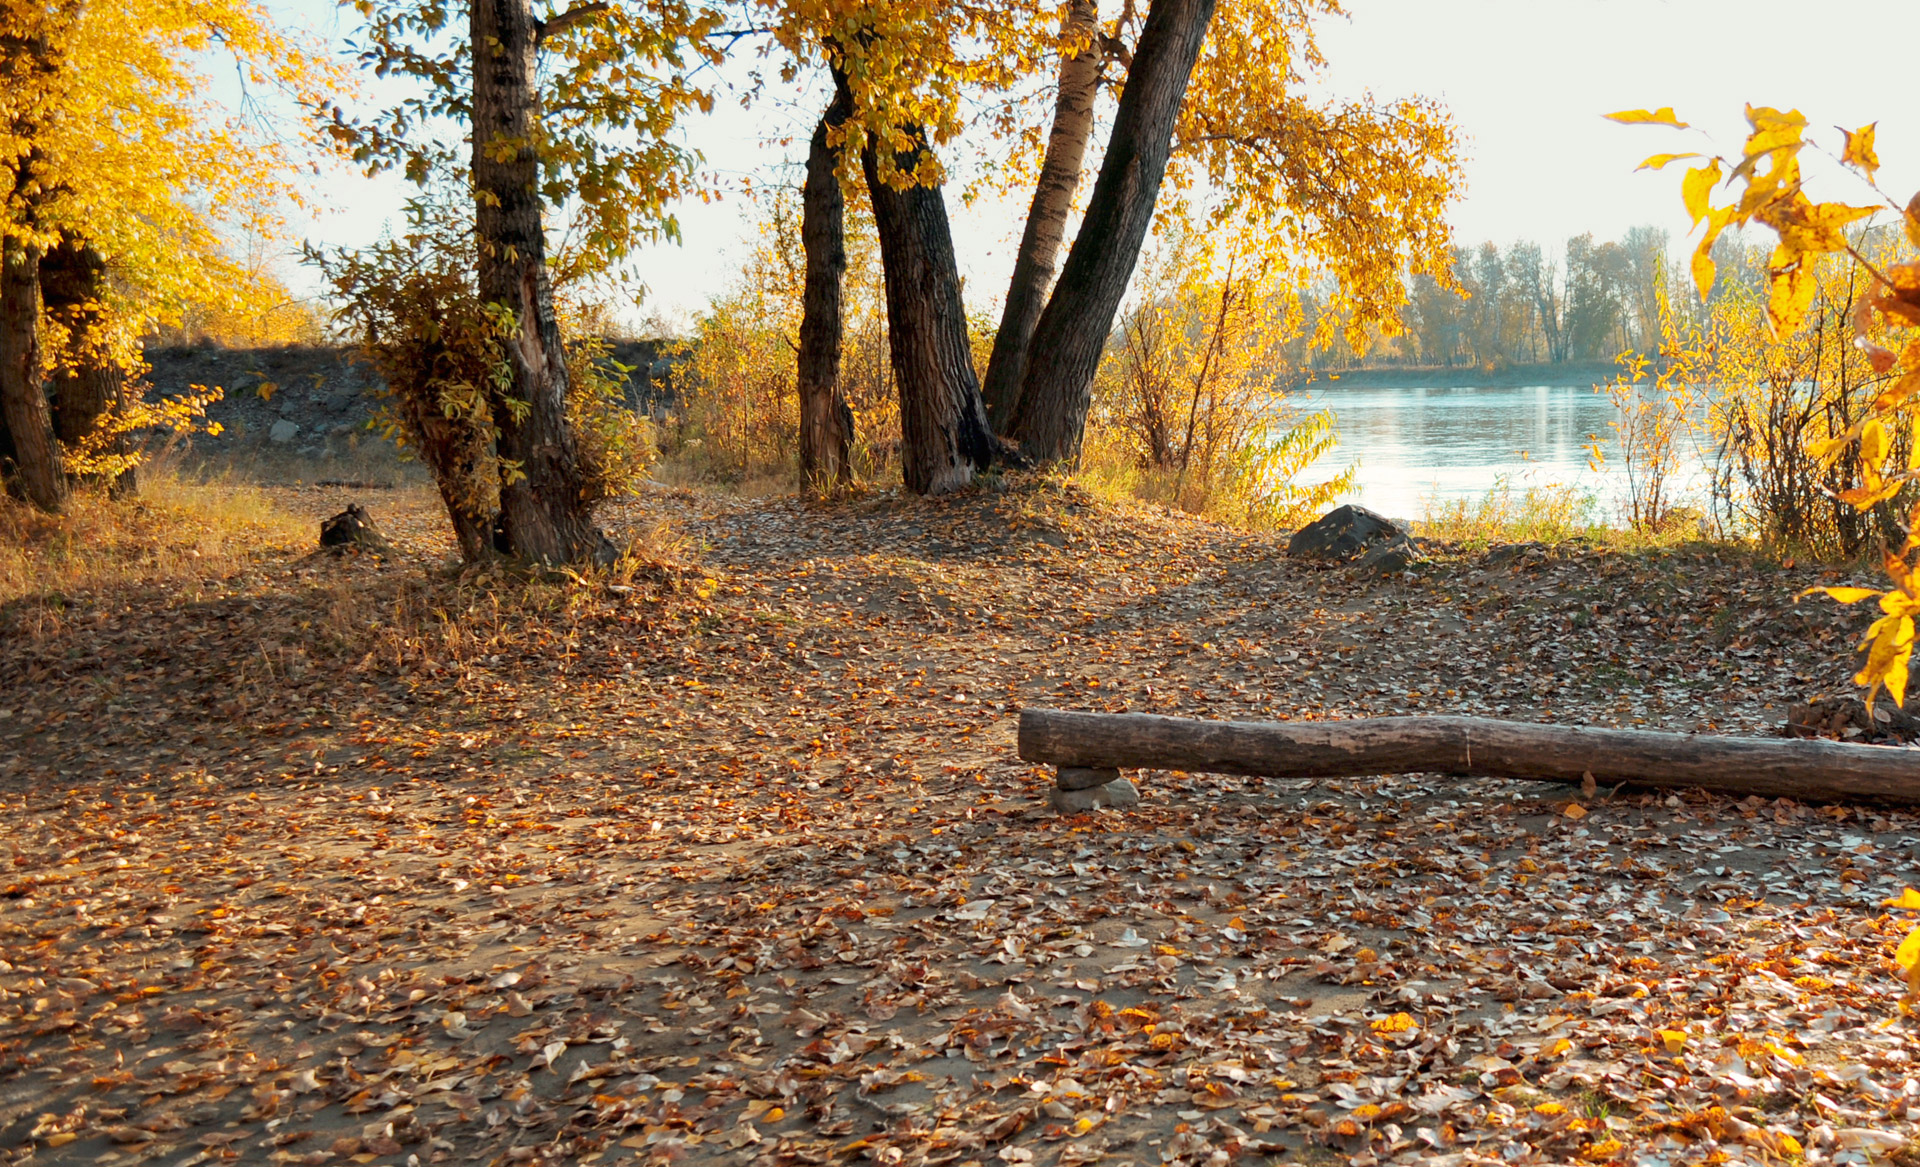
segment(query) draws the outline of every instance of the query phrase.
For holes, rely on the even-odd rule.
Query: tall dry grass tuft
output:
[[[1459,544],[1469,549],[1480,549],[1493,544],[1519,542],[1557,543],[1575,537],[1596,537],[1603,528],[1597,516],[1597,500],[1593,493],[1562,484],[1529,485],[1517,490],[1510,475],[1500,475],[1494,487],[1478,499],[1429,499],[1424,517],[1414,526],[1421,537]]]
[[[102,590],[121,585],[203,579],[231,574],[267,556],[303,549],[313,539],[310,523],[278,510],[263,491],[229,479],[195,480],[170,471],[144,475],[139,499],[112,502],[99,490],[77,490],[65,514],[51,516],[0,495],[0,606],[28,597]]]

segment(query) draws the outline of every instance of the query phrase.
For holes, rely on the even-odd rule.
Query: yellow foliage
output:
[[[1807,119],[1798,112],[1747,106],[1750,131],[1737,161],[1729,160],[1729,184],[1740,186],[1738,201],[1709,212],[1706,242],[1724,226],[1760,223],[1779,238],[1768,264],[1768,317],[1776,337],[1796,332],[1819,293],[1817,269],[1820,257],[1842,252],[1873,278],[1870,290],[1855,302],[1851,323],[1877,374],[1893,382],[1867,411],[1818,446],[1819,456],[1830,459],[1850,442],[1858,451],[1859,483],[1835,495],[1862,511],[1888,501],[1919,474],[1911,454],[1901,466],[1893,434],[1920,430],[1906,379],[1920,373],[1920,344],[1881,344],[1875,330],[1907,334],[1920,324],[1920,261],[1895,262],[1863,253],[1860,236],[1846,229],[1879,209],[1834,202],[1816,203],[1805,193],[1800,158],[1807,144]],[[1911,556],[1920,543],[1912,528],[1920,524],[1920,501],[1905,517],[1908,534],[1898,549],[1884,555],[1884,567],[1894,587],[1878,594],[1882,613],[1863,638],[1868,657],[1855,682],[1867,688],[1869,702],[1883,689],[1903,703],[1914,639],[1914,617],[1920,610]],[[1841,164],[1855,172],[1904,222],[1909,243],[1920,247],[1920,194],[1903,206],[1872,184],[1879,161],[1874,149],[1873,126],[1842,133]],[[1701,274],[1703,296],[1715,275],[1710,266]]]
[[[204,66],[228,58],[248,87],[274,89],[303,104],[317,104],[349,88],[345,73],[325,52],[281,31],[263,6],[243,0],[117,0],[112,4],[39,4],[23,0],[0,0],[12,45],[0,58],[0,168],[21,177],[0,213],[0,233],[23,245],[48,247],[64,236],[76,236],[106,256],[114,276],[104,308],[112,325],[119,364],[134,367],[139,336],[157,324],[177,324],[192,303],[237,312],[257,290],[231,255],[230,233],[265,241],[280,237],[279,205],[301,195],[301,138],[220,105]]]
[[[1688,124],[1677,120],[1673,107],[1662,107],[1654,112],[1642,109],[1621,111],[1605,115],[1610,120],[1626,124],[1657,124],[1680,128],[1687,128]]]
[[[798,442],[797,351],[805,266],[796,205],[784,195],[770,199],[758,224],[758,236],[734,285],[713,299],[697,323],[689,347],[688,374],[680,388],[682,414],[678,455],[696,476],[735,484],[768,476],[786,478],[796,471]],[[886,475],[900,438],[899,410],[888,349],[884,287],[877,238],[863,199],[855,191],[849,201],[845,237],[847,268],[843,284],[840,388],[855,418],[853,460],[857,477],[871,481]]]
[[[1352,468],[1312,485],[1301,481],[1311,465],[1333,445],[1332,416],[1324,411],[1303,415],[1277,386],[1293,372],[1284,351],[1300,331],[1300,307],[1294,287],[1276,277],[1272,261],[1261,253],[1219,252],[1216,239],[1178,223],[1145,259],[1136,282],[1138,302],[1123,318],[1097,374],[1081,479],[1098,491],[1128,494],[1256,529],[1285,528],[1322,509],[1353,484]]]

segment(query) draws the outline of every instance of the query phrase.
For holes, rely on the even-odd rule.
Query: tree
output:
[[[1549,363],[1562,364],[1567,360],[1569,333],[1567,325],[1567,297],[1560,283],[1559,264],[1545,258],[1538,243],[1524,242],[1514,245],[1510,253],[1509,266],[1524,294],[1531,300]]]
[[[851,484],[852,415],[840,385],[840,366],[844,328],[843,295],[847,260],[845,240],[845,203],[839,172],[839,151],[830,140],[841,133],[850,108],[839,92],[823,114],[810,140],[804,185],[801,234],[805,260],[801,326],[796,365],[796,383],[799,400],[799,458],[802,489],[823,495]]]
[[[1103,59],[1097,9],[1092,0],[1069,0],[1062,28],[1062,42],[1053,121],[983,383],[982,394],[990,420],[1004,432],[1018,402],[1026,377],[1031,343],[1050,290],[1075,190],[1078,186],[1091,133]]]
[[[443,180],[458,164],[440,147],[436,131],[447,120],[464,127],[468,139],[477,289],[483,304],[504,323],[502,376],[487,381],[491,432],[501,477],[498,488],[505,545],[522,558],[553,563],[607,561],[615,550],[593,523],[595,469],[584,459],[569,414],[568,354],[554,310],[553,270],[571,279],[589,278],[614,266],[641,240],[678,232],[666,208],[692,181],[692,157],[668,136],[680,112],[711,105],[711,96],[688,80],[687,60],[711,61],[717,53],[705,42],[721,21],[716,9],[673,1],[623,3],[583,2],[545,19],[537,19],[528,0],[468,0],[464,38],[445,35],[461,13],[434,0],[359,0],[366,23],[362,60],[380,72],[398,72],[422,83],[422,91],[367,123],[350,123],[336,110],[335,131],[371,167],[401,163],[417,182]],[[578,243],[566,253],[548,256],[546,211],[565,205]],[[428,463],[458,464],[453,454]]]
[[[1461,181],[1453,129],[1439,106],[1416,98],[1380,104],[1313,101],[1303,92],[1304,70],[1324,64],[1313,37],[1313,18],[1337,6],[1288,0],[1222,0],[1210,16],[1182,0],[1158,0],[1150,8],[1133,50],[1101,173],[1077,238],[1032,345],[1050,353],[1045,365],[1032,365],[1010,427],[1029,455],[1070,457],[1084,428],[1087,382],[1157,206],[1154,192],[1166,175],[1177,196],[1162,216],[1201,214],[1210,230],[1243,233],[1255,239],[1303,285],[1314,268],[1333,277],[1320,322],[1344,321],[1347,344],[1363,347],[1371,330],[1394,331],[1411,275],[1447,276],[1451,240],[1442,213]],[[1207,192],[1208,206],[1193,203],[1197,191]],[[1128,112],[1152,109],[1151,119]]]
[[[614,548],[594,525],[586,487],[587,473],[566,417],[567,367],[554,309],[538,178],[536,48],[545,30],[535,19],[528,0],[470,0],[472,63],[472,177],[476,208],[477,282],[482,301],[511,316],[513,332],[504,345],[509,376],[491,383],[497,451],[508,471],[499,492],[505,539],[514,552],[533,561],[560,563],[613,560]]]
[[[1613,356],[1628,344],[1619,329],[1630,276],[1630,263],[1624,250],[1614,242],[1595,243],[1591,232],[1569,239],[1566,246],[1565,355],[1588,361]]]
[[[0,223],[0,417],[5,419],[16,465],[19,491],[32,503],[52,513],[62,509],[66,500],[65,475],[42,382],[41,290],[40,265],[44,244],[42,206],[49,179],[46,151],[38,142],[45,130],[78,7],[70,2],[34,11],[9,11],[6,32],[0,32],[0,76],[7,94],[0,130],[13,145],[5,174],[6,216]]]
[[[1076,456],[1090,405],[1093,379],[1151,221],[1171,147],[1173,127],[1217,0],[1154,0],[1144,23],[1089,205],[1054,290],[1036,326],[1029,348],[1049,355],[1044,363],[1029,363],[1020,398],[1009,418],[1009,430],[1028,456],[1051,461]]]
[[[100,434],[99,450],[88,451],[128,463],[130,454],[123,433],[101,433],[108,416],[125,409],[127,372],[114,354],[106,259],[98,249],[69,234],[43,256],[41,266],[44,317],[56,356],[51,360],[55,433],[65,450],[83,450]],[[107,476],[111,491],[119,497],[134,493],[137,488],[136,470],[132,464]]]
[[[939,185],[917,180],[929,153],[923,128],[903,127],[892,139],[904,138],[904,149],[890,149],[884,167],[880,145],[869,134],[861,155],[885,267],[890,351],[900,394],[903,477],[907,488],[919,494],[942,494],[967,485],[975,471],[990,466],[999,451],[980,397],[944,196]],[[836,72],[837,90],[851,103],[844,73]]]
[[[0,249],[5,252],[0,384],[23,488],[42,505],[56,505],[64,486],[65,443],[85,443],[105,425],[123,433],[124,412],[135,404],[118,383],[140,365],[138,338],[153,326],[176,318],[189,298],[232,304],[238,296],[226,235],[232,229],[270,235],[277,230],[276,202],[297,196],[292,163],[311,144],[209,103],[201,62],[216,53],[232,60],[244,85],[277,89],[297,102],[312,104],[341,87],[341,74],[322,54],[287,36],[247,0],[123,0],[111,5],[68,0],[50,5],[0,0]],[[51,370],[62,402],[56,437],[43,383]],[[111,455],[121,485],[132,455]],[[42,307],[42,258],[51,263]]]

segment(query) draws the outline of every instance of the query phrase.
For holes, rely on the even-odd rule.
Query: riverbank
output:
[[[1415,366],[1347,369],[1318,371],[1290,387],[1296,390],[1304,388],[1317,392],[1331,392],[1343,387],[1366,388],[1455,388],[1588,387],[1613,381],[1620,367],[1611,360],[1554,364],[1523,364],[1491,369],[1476,367]]]

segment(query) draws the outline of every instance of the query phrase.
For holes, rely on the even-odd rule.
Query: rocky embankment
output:
[[[295,346],[261,349],[196,346],[149,350],[150,380],[158,395],[185,394],[195,386],[220,387],[225,393],[207,412],[222,428],[220,435],[196,437],[196,447],[206,453],[234,453],[273,449],[314,459],[342,455],[378,438],[375,419],[385,387],[376,373],[345,346]],[[650,341],[614,341],[611,357],[627,369],[628,401],[634,408],[659,411],[675,404],[675,360]]]

